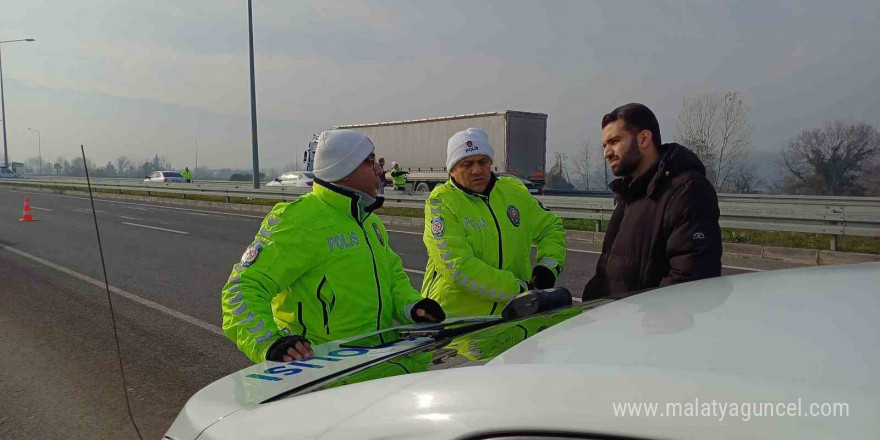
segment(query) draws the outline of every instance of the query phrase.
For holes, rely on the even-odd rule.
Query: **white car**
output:
[[[267,439],[606,439],[880,439],[880,324],[880,262],[856,265],[754,273],[693,282],[646,292],[619,301],[599,300],[522,319],[480,318],[446,322],[441,327],[410,326],[316,347],[316,357],[287,363],[267,362],[253,366],[214,382],[190,398],[165,437],[174,440]]]
[[[0,166],[0,178],[7,178],[18,179],[22,177],[16,173],[11,169],[6,167]]]
[[[153,171],[148,177],[144,179],[144,182],[153,182],[176,183],[185,183],[186,179],[182,175],[181,173],[172,171]]]
[[[311,172],[305,171],[293,171],[291,172],[287,172],[282,174],[272,181],[266,184],[266,186],[283,186],[306,187],[312,187],[314,180],[314,176]]]

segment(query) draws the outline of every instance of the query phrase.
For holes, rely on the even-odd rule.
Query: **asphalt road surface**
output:
[[[220,291],[232,267],[257,232],[262,216],[203,209],[175,208],[132,202],[95,200],[115,320],[111,322],[90,201],[86,198],[38,193],[29,193],[36,223],[19,222],[25,192],[0,190],[0,278],[3,288],[0,297],[0,349],[4,355],[0,359],[0,439],[137,438],[134,425],[145,438],[161,438],[189,397],[208,383],[251,364],[221,333]],[[420,288],[426,259],[419,229],[388,226],[392,246],[400,255],[414,287]],[[559,284],[578,294],[595,269],[599,246],[570,239],[568,262]],[[724,275],[746,272],[754,262],[738,262],[725,257]],[[114,338],[114,324],[117,330],[128,395],[126,400]],[[763,263],[754,270],[776,269],[785,265]],[[129,420],[128,405],[135,423]]]

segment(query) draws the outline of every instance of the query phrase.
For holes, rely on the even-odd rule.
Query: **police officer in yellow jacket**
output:
[[[373,211],[381,206],[383,199],[377,196],[379,180],[373,145],[367,137],[353,130],[332,130],[319,135],[315,158],[315,184],[312,192],[291,203],[278,203],[264,220],[254,240],[234,268],[222,294],[223,331],[253,362],[274,361],[289,361],[314,355],[310,343],[318,344],[392,327],[394,321],[405,323],[444,320],[446,315],[435,301],[422,298],[412,286],[397,254],[390,248],[386,229]]]
[[[438,301],[449,316],[463,316],[499,314],[507,303],[520,293],[531,288],[552,288],[565,263],[566,256],[565,233],[560,218],[544,208],[518,179],[496,176],[491,170],[494,154],[485,131],[478,128],[470,128],[451,136],[447,148],[447,168],[450,174],[450,180],[434,189],[426,202],[423,240],[428,252],[428,263],[422,287],[422,296]],[[537,264],[531,268],[531,244],[537,244]]]

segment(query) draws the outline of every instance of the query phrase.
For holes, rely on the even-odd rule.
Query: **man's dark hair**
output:
[[[659,147],[662,144],[658,121],[655,115],[647,106],[637,103],[631,103],[620,106],[602,117],[602,128],[618,120],[622,120],[627,130],[634,134],[647,130],[651,132],[655,147]]]

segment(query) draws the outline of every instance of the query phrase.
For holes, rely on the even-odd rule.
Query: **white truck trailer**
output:
[[[390,169],[391,161],[398,162],[403,170],[409,171],[407,189],[418,191],[430,191],[436,185],[444,182],[449,178],[445,167],[447,142],[454,133],[473,127],[486,130],[495,153],[493,169],[499,174],[514,175],[535,183],[538,188],[544,182],[547,114],[509,111],[505,111],[380,123],[341,125],[334,128],[358,130],[368,136],[376,146],[377,157],[384,157],[386,161],[386,170]],[[306,153],[306,162],[311,156]]]

